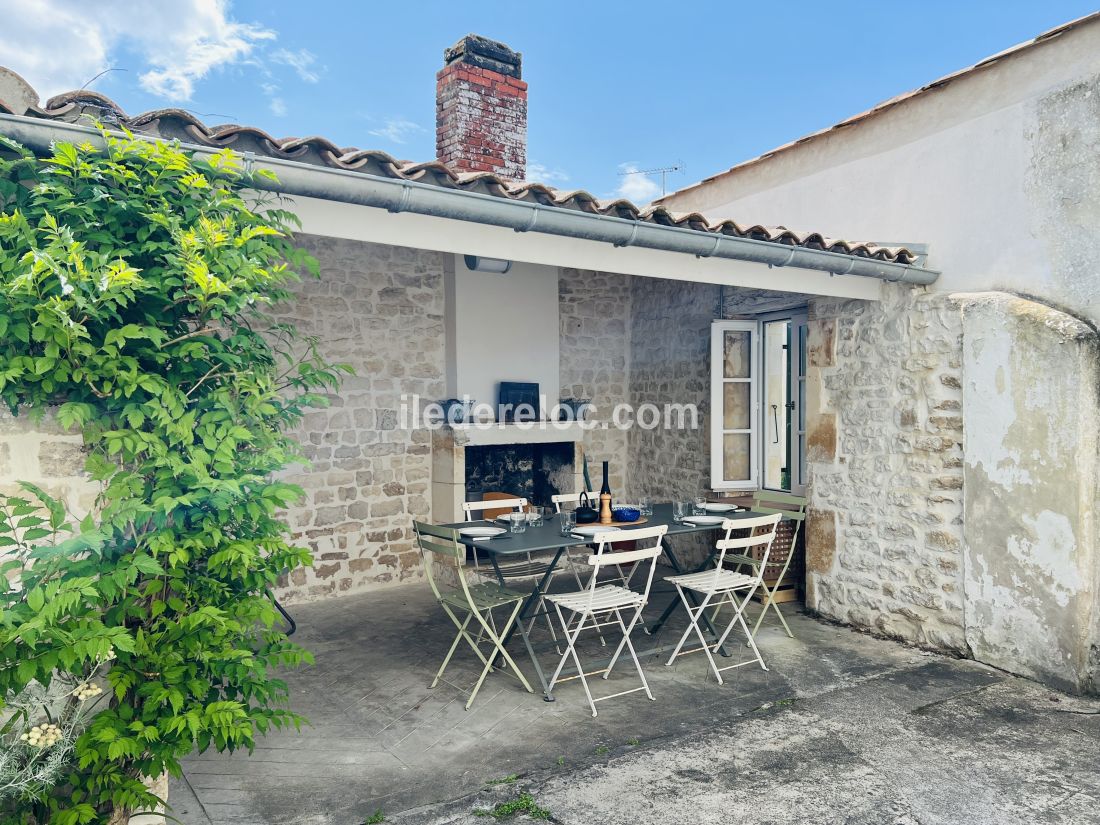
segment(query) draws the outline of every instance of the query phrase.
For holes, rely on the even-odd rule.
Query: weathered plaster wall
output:
[[[610,425],[613,407],[628,400],[631,331],[630,326],[632,276],[564,268],[559,272],[560,373],[560,393],[563,398],[589,399],[596,407],[590,419],[601,424],[583,434],[582,446],[588,459],[590,475],[594,489],[598,490],[602,482],[602,461],[609,460],[611,487],[621,495],[631,474],[627,448],[627,433]]]
[[[1097,597],[1098,541],[1096,521],[1100,379],[1100,341],[1093,326],[1042,304],[1008,295],[993,293],[955,296],[963,307],[964,488],[966,499],[963,576],[966,612],[966,641],[977,659],[1074,690],[1097,689]]]
[[[782,225],[852,239],[929,244],[931,264],[944,272],[935,289],[945,292],[996,289],[1036,295],[1100,322],[1100,291],[1092,264],[1100,253],[1100,167],[1095,161],[1100,149],[1100,20],[1090,23],[906,101],[860,123],[834,131],[669,197],[666,205],[680,211],[701,211],[710,217]]]
[[[281,319],[294,322],[303,335],[316,336],[320,350],[330,360],[352,364],[357,374],[346,379],[328,409],[308,413],[296,434],[313,465],[287,474],[289,479],[306,489],[307,499],[288,513],[294,539],[305,543],[316,555],[313,569],[295,571],[278,596],[291,602],[420,578],[420,557],[413,543],[411,520],[429,517],[431,461],[429,431],[401,429],[397,418],[402,393],[417,394],[430,401],[444,397],[443,275],[441,253],[305,235],[298,239],[320,262],[321,278],[306,280],[296,288],[298,299],[281,310]]]
[[[807,523],[807,603],[823,615],[884,634],[941,649],[965,651],[961,565],[963,498],[959,312],[949,300],[902,287],[889,287],[882,303],[817,299],[810,303],[807,393],[810,514]]]

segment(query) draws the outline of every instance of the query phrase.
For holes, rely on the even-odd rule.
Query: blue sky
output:
[[[524,77],[529,83],[529,157],[537,177],[555,186],[584,188],[601,197],[622,193],[644,202],[658,193],[654,180],[618,174],[629,163],[640,169],[684,163],[684,172],[668,178],[675,189],[955,70],[1096,8],[1088,2],[824,2],[753,3],[559,2],[273,2],[194,0],[154,3],[137,0],[0,0],[0,63],[21,73],[46,95],[79,86],[105,67],[118,67],[89,86],[112,97],[131,113],[178,104],[201,114],[208,123],[231,121],[258,125],[277,136],[321,134],[345,146],[380,149],[417,161],[434,157],[434,75],[441,65],[443,49],[470,31],[501,40],[524,54]]]

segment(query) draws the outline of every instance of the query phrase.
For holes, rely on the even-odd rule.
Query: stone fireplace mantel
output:
[[[585,422],[571,421],[540,421],[527,423],[510,423],[456,424],[443,429],[451,431],[454,443],[464,446],[472,446],[577,442],[583,439]]]

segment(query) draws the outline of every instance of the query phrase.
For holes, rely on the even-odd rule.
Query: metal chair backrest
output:
[[[575,503],[579,502],[581,496],[585,494],[591,499],[598,500],[598,495],[592,493],[576,492],[574,493],[569,493],[555,494],[551,496],[551,502],[555,509],[555,513],[560,513],[562,504]]]
[[[464,520],[468,522],[483,519],[490,520],[508,512],[523,512],[529,506],[526,498],[519,497],[486,498],[481,501],[463,503]]]
[[[716,562],[715,579],[716,584],[727,554],[732,550],[736,555],[735,561],[739,563],[747,556],[747,551],[753,548],[764,546],[764,551],[760,560],[756,578],[762,578],[776,533],[777,526],[783,516],[778,513],[747,518],[727,519],[721,524],[727,536],[716,542],[716,548],[719,552]],[[735,531],[750,530],[750,535],[731,539],[731,533]]]
[[[463,571],[467,548],[458,540],[459,534],[456,529],[442,527],[414,520],[413,525],[418,544],[424,556],[426,574],[431,590],[438,601],[444,597],[434,569],[434,562],[438,562],[448,568],[453,568],[458,587],[448,587],[448,589],[459,590],[470,600],[469,590]]]
[[[643,594],[644,599],[648,599],[657,560],[662,551],[662,540],[668,529],[667,524],[653,527],[598,533],[593,537],[596,545],[596,552],[588,557],[587,562],[593,568],[591,579],[587,588],[590,595],[589,606],[597,586],[600,569],[606,566],[617,566],[649,560],[649,568],[644,587]],[[624,541],[634,541],[635,549],[619,551],[611,549],[612,545]],[[638,547],[648,541],[653,541],[652,547]]]
[[[783,517],[796,521],[795,532],[797,534],[798,527],[804,520],[806,516],[807,499],[805,497],[781,492],[766,490],[759,490],[754,494],[752,510],[757,513],[770,514],[778,513]]]

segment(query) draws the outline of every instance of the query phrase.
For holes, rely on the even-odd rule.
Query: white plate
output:
[[[738,509],[735,505],[723,503],[716,503],[712,502],[704,505],[704,509],[709,513],[726,513],[738,510]]]
[[[721,524],[725,519],[724,517],[711,515],[698,515],[685,517],[684,521],[700,526],[708,526]]]
[[[604,532],[616,532],[620,530],[619,527],[595,524],[597,525],[587,524],[589,525],[579,525],[574,528],[574,533],[585,536],[592,536]]]
[[[472,526],[459,528],[459,533],[464,536],[474,538],[490,538],[507,533],[507,531],[499,527],[485,526]]]

